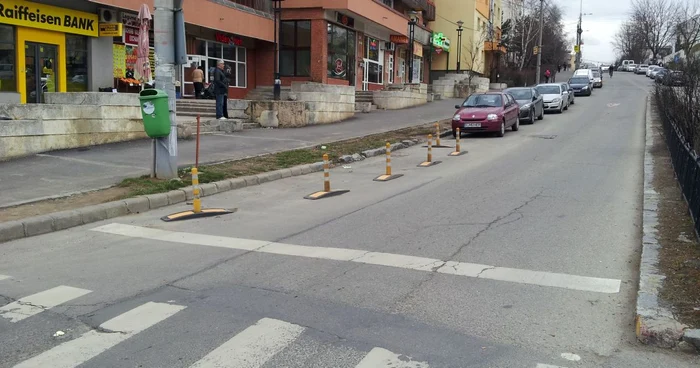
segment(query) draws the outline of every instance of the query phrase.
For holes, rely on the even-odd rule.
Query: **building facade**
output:
[[[139,28],[138,10],[144,3],[153,11],[154,0],[1,0],[0,11],[0,102],[42,103],[44,92],[115,91],[125,93],[137,93],[145,79],[135,69]],[[394,83],[428,83],[431,65],[437,49],[449,51],[449,39],[432,32],[429,22],[436,21],[436,7],[432,0],[284,0],[279,11],[279,69],[283,86],[299,81],[355,86],[356,90],[377,90]],[[231,71],[228,97],[243,99],[253,88],[273,86],[275,71],[275,11],[271,0],[184,0],[188,62],[177,71],[177,95],[182,98],[195,97],[191,75],[194,68],[202,68],[207,80],[218,59],[223,59]],[[100,26],[119,23],[119,34],[100,32]],[[153,23],[149,35],[151,49],[151,71],[155,73]]]
[[[483,76],[489,77],[494,71],[498,64],[498,59],[506,50],[500,45],[501,33],[501,26],[503,19],[503,9],[501,5],[501,0],[435,0],[439,15],[435,21],[430,23],[433,29],[440,29],[446,39],[450,39],[450,50],[446,52],[436,51],[433,56],[432,71],[432,79],[437,78],[447,73],[471,71]],[[463,22],[460,41],[458,26],[459,21]]]
[[[426,82],[428,75],[428,59],[432,34],[426,22],[435,19],[435,7],[431,0],[284,0],[281,15],[280,72],[283,85],[289,85],[294,81],[309,81],[331,84],[356,86],[356,90],[378,90],[389,84]],[[417,20],[413,30],[413,44],[411,49],[410,19],[411,15]],[[413,68],[407,66],[411,61]]]

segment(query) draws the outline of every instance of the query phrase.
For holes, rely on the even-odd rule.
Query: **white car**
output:
[[[610,66],[606,65],[602,65],[601,68],[602,72],[603,70],[604,72],[609,70]]]
[[[594,78],[593,73],[591,69],[579,69],[575,71],[573,75],[574,77],[579,76],[587,76],[592,84],[594,82]]]
[[[637,68],[637,64],[628,64],[627,67],[627,71],[630,72],[635,72]]]
[[[655,70],[659,68],[659,67],[655,65],[650,65],[652,66],[649,66],[646,72],[646,76],[649,77],[651,77],[651,73]]]
[[[640,64],[635,70],[635,74],[646,74],[647,70],[648,70],[649,66],[648,64]]]
[[[561,83],[547,83],[543,84],[539,84],[534,88],[542,95],[544,104],[544,111],[553,111],[561,113],[565,110],[568,110],[570,100],[568,95],[569,91],[565,89]]]

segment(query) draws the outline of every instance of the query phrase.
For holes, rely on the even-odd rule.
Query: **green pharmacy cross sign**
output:
[[[445,51],[449,52],[450,50],[450,41],[448,38],[444,37],[444,33],[433,33],[432,40],[432,45],[437,48],[439,48]]]

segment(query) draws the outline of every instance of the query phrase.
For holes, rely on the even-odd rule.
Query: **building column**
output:
[[[112,68],[105,68],[106,65],[112,66],[113,62],[113,39],[110,37],[88,37],[88,91],[98,91],[99,88],[112,87],[114,83]]]
[[[327,38],[327,22],[323,19],[311,20],[311,61],[310,76],[312,82],[323,83],[327,83],[328,42]]]

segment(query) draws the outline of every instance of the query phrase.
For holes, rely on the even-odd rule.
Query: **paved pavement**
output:
[[[98,146],[85,150],[79,149],[49,152],[7,162],[0,162],[0,169],[7,174],[0,177],[0,184],[3,194],[0,198],[0,208],[52,197],[60,197],[79,192],[112,186],[125,178],[138,176],[150,173],[151,151],[150,139]],[[294,129],[258,129],[232,134],[202,135],[201,142],[200,162],[204,163],[243,158],[267,153],[299,148],[332,141],[388,131],[449,118],[454,112],[454,105],[461,101],[454,99],[447,99],[414,108],[394,111],[376,111],[369,114],[358,114],[352,119],[337,124],[323,125]],[[192,165],[195,159],[195,141],[191,140],[178,142],[180,165]]]
[[[444,162],[428,169],[415,166],[425,158],[425,148],[415,147],[394,153],[393,170],[406,176],[386,183],[371,181],[384,170],[382,157],[331,170],[332,188],[351,190],[344,195],[312,202],[301,197],[321,188],[322,174],[290,178],[205,198],[203,205],[239,209],[230,216],[164,224],[158,217],[186,208],[177,206],[0,245],[0,297],[0,367],[299,367],[395,367],[499,367],[558,368],[697,367],[700,361],[692,356],[637,345],[632,331],[640,241],[645,79],[621,74],[591,97],[578,98],[570,110],[497,138],[480,136],[463,139],[468,155],[447,158],[448,149],[435,149],[434,157]]]

